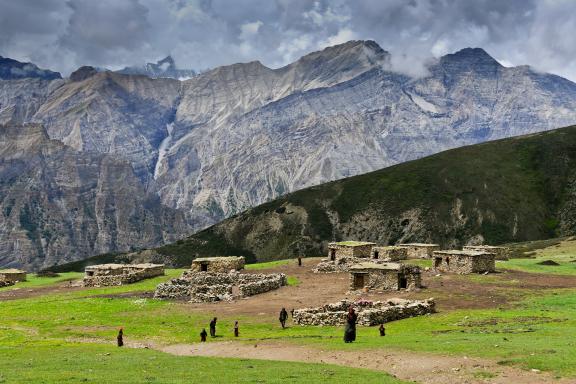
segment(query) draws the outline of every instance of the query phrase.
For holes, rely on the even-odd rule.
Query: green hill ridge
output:
[[[298,256],[317,256],[323,254],[329,241],[355,240],[389,244],[412,242],[434,242],[446,247],[457,247],[472,243],[501,244],[570,235],[576,233],[576,125],[547,132],[501,140],[455,149],[369,173],[297,191],[234,216],[178,242],[152,250],[120,256],[104,255],[106,259],[162,261],[174,266],[186,266],[194,257],[217,255],[245,255],[250,262],[273,260]],[[76,264],[95,263],[103,257],[98,256]]]

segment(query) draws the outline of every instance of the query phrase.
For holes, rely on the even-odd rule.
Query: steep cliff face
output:
[[[0,260],[0,265],[22,267],[32,270],[113,250],[127,251],[135,248],[148,247],[175,240],[188,229],[182,213],[163,206],[157,196],[146,193],[129,163],[114,156],[89,152],[78,152],[57,141],[49,139],[44,129],[39,125],[9,125],[0,126]]]
[[[452,148],[517,135],[538,132],[576,123],[576,84],[557,76],[534,72],[528,67],[505,68],[481,49],[466,49],[443,57],[429,66],[429,74],[421,78],[413,78],[391,71],[389,54],[372,41],[353,41],[309,54],[284,68],[270,69],[258,62],[224,66],[199,74],[186,81],[100,71],[84,67],[66,80],[31,77],[0,80],[0,123],[20,124],[32,122],[44,125],[48,136],[89,157],[102,153],[118,161],[127,160],[137,179],[125,178],[147,194],[159,197],[162,204],[184,213],[192,231],[204,228],[224,218],[301,188],[364,173]],[[110,242],[108,250],[101,246],[97,251],[116,251],[116,243]]]

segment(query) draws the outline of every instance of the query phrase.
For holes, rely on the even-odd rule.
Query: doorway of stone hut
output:
[[[208,264],[206,263],[201,263],[200,268],[201,271],[204,272],[208,271]]]
[[[407,278],[403,275],[399,274],[398,277],[398,283],[399,289],[406,289],[407,287]]]
[[[374,257],[372,258],[377,259],[379,258],[379,251],[374,251]]]
[[[442,260],[442,258],[440,257],[436,257],[434,261],[434,268],[437,269],[440,267]]]
[[[360,273],[358,273],[353,275],[354,277],[353,284],[354,290],[360,290],[364,288],[365,286],[365,282],[366,274]]]
[[[333,262],[335,260],[336,256],[336,251],[335,249],[331,249],[330,254],[330,258]]]

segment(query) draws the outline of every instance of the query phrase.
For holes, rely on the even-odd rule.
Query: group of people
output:
[[[344,343],[350,343],[356,341],[356,325],[358,317],[353,307],[350,305],[346,318],[346,323],[344,335]],[[286,329],[286,322],[288,318],[288,313],[285,308],[282,308],[279,314],[279,320],[282,328]],[[217,317],[214,317],[209,324],[210,337],[216,337],[216,331]],[[117,344],[120,348],[124,345],[123,338],[123,328],[120,328],[117,338]],[[233,331],[235,337],[239,337],[239,322],[235,320]],[[206,342],[207,336],[208,335],[204,327],[200,334],[200,342]],[[385,336],[385,328],[382,323],[379,328],[380,336]],[[292,317],[293,315],[293,310],[292,311]]]

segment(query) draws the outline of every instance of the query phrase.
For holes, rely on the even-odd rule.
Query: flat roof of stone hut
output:
[[[446,255],[471,257],[475,257],[489,255],[494,255],[493,253],[489,252],[482,251],[462,250],[444,250],[442,251],[436,251],[435,250],[434,255]]]
[[[403,243],[402,244],[398,244],[396,245],[401,247],[404,246],[425,247],[437,247],[441,246],[439,244],[429,243]]]
[[[223,260],[229,260],[245,258],[242,256],[216,256],[214,257],[208,257],[196,258],[191,261],[196,262],[207,262]]]
[[[402,267],[402,263],[380,263],[364,262],[362,263],[355,264],[349,268],[349,271],[376,270],[389,271],[399,271]]]
[[[351,241],[343,241],[341,242],[333,242],[329,243],[329,246],[341,246],[354,247],[359,246],[376,245],[376,243],[371,242]]]
[[[107,264],[103,264],[87,266],[84,270],[114,270],[128,268],[128,267],[133,268],[147,269],[148,268],[162,267],[165,265],[163,264],[142,263],[140,264],[120,264],[111,263]]]
[[[4,269],[0,270],[0,274],[19,274],[26,273],[26,271],[12,268],[10,269]]]

